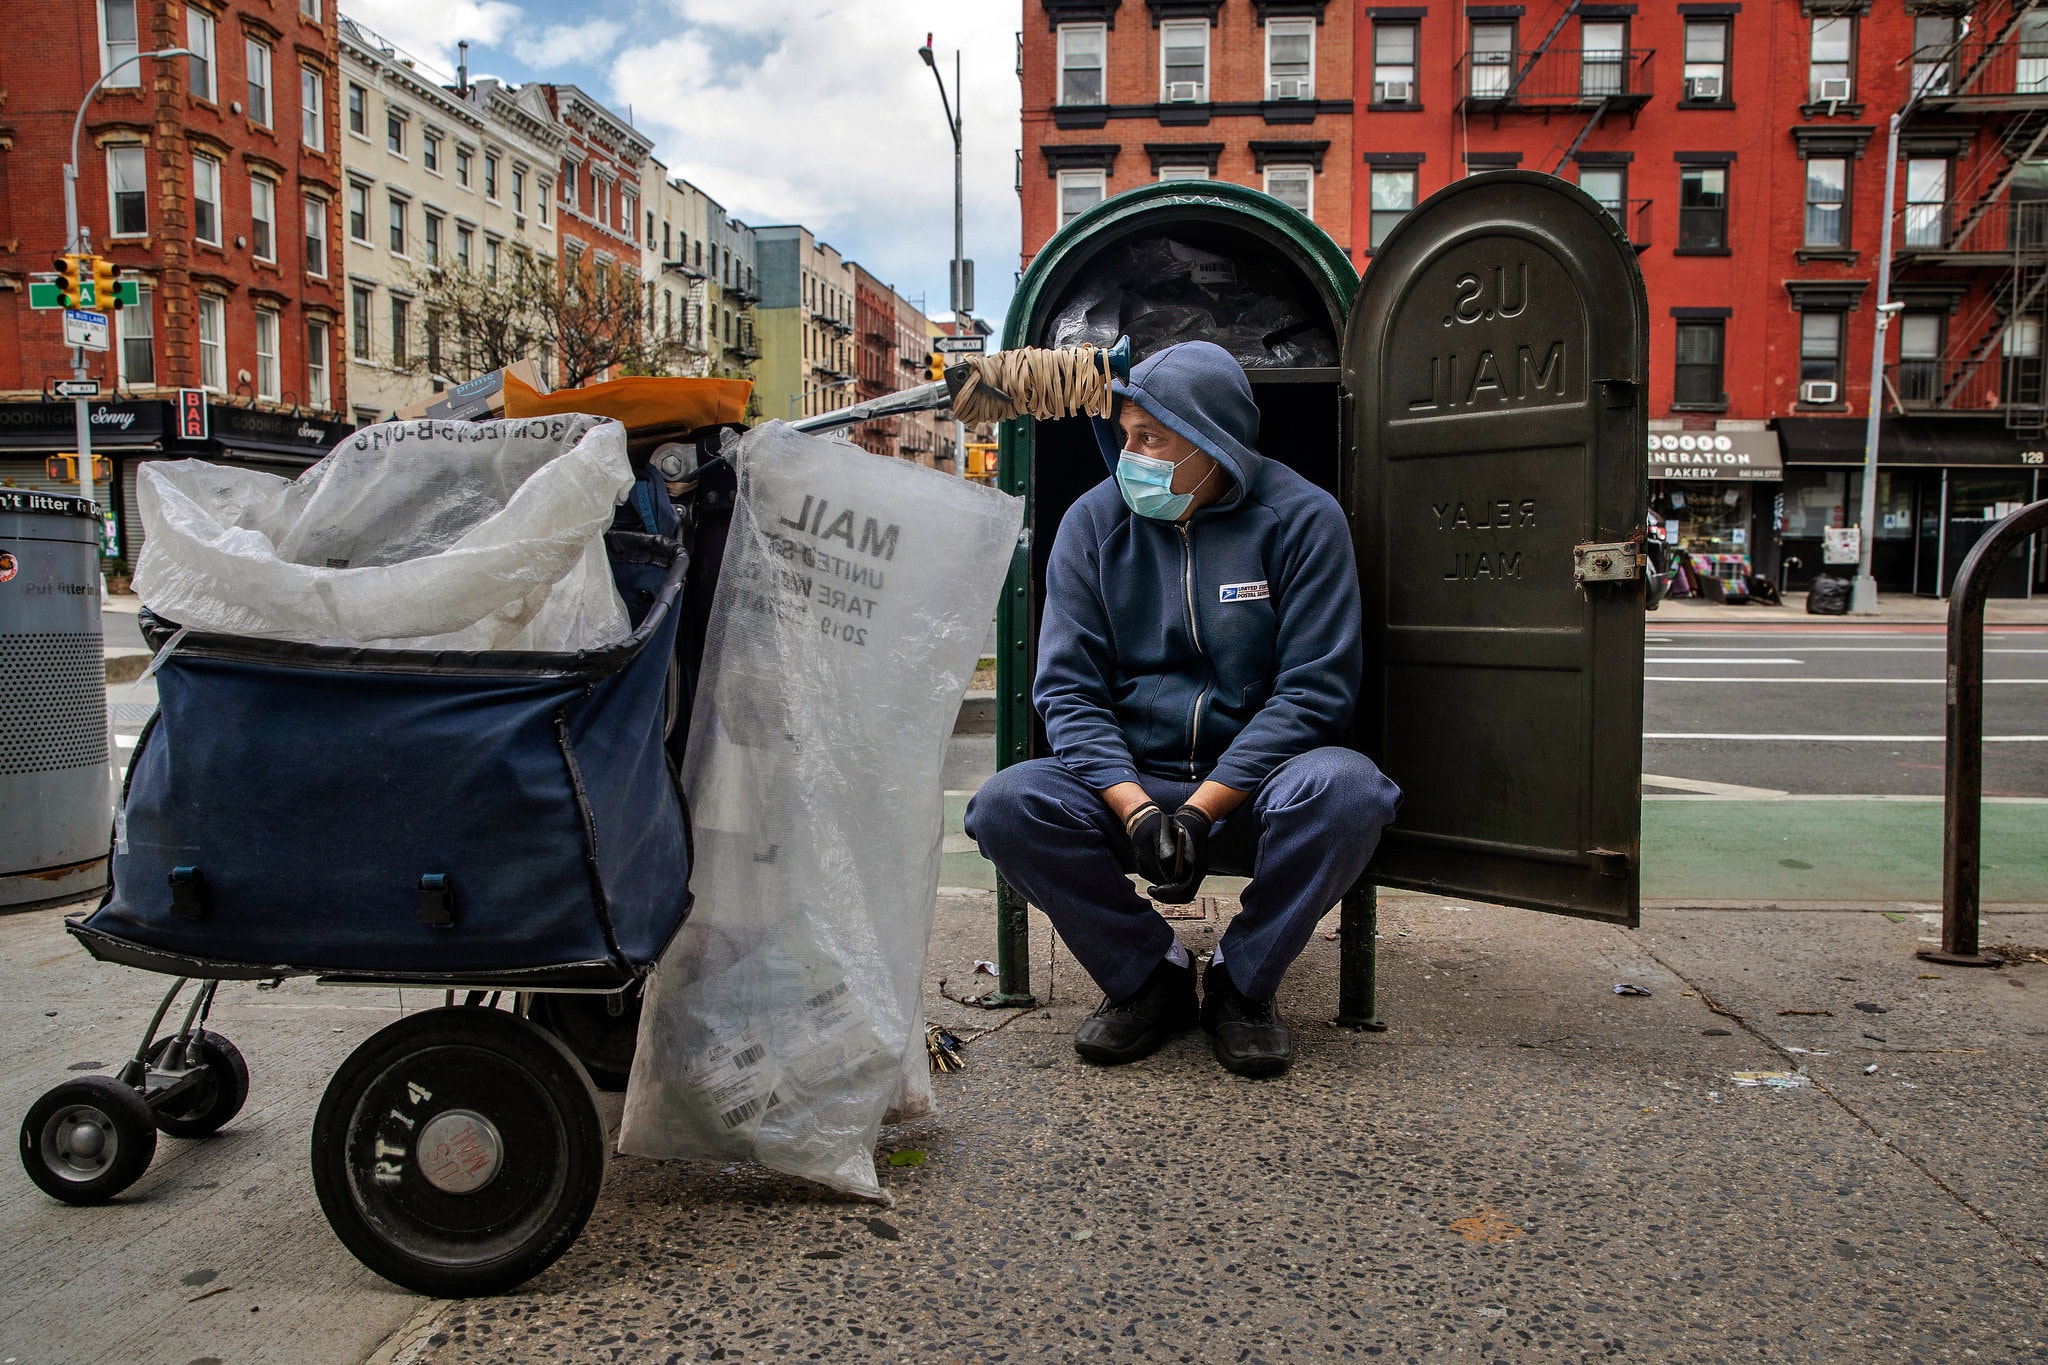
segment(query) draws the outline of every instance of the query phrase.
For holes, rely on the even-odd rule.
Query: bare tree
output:
[[[574,387],[609,373],[671,374],[687,352],[680,336],[654,324],[637,271],[572,257],[558,264],[516,249],[494,279],[473,269],[445,266],[414,269],[410,280],[425,319],[427,346],[409,363],[409,370],[462,381],[524,359],[542,360],[557,387]]]

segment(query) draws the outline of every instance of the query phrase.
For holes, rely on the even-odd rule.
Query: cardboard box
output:
[[[502,417],[505,413],[505,385],[508,374],[536,391],[547,392],[537,365],[533,360],[521,360],[505,368],[482,375],[435,395],[429,399],[398,410],[396,417],[400,422],[419,419],[476,421]]]

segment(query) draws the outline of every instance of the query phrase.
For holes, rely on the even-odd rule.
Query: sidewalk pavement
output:
[[[1291,1361],[1471,1358],[1545,1362],[1594,1354],[1646,1361],[2048,1360],[2047,964],[2029,959],[1997,972],[1931,967],[1911,955],[1934,930],[1908,910],[1651,909],[1641,931],[1391,892],[1382,899],[1381,1035],[1334,1029],[1337,943],[1320,932],[1282,990],[1302,1056],[1289,1076],[1261,1084],[1221,1073],[1196,1034],[1126,1069],[1083,1066],[1069,1040],[1097,995],[1033,916],[1035,1010],[985,1013],[942,998],[987,989],[973,962],[994,956],[992,896],[944,894],[926,982],[929,1015],[967,1039],[965,1071],[935,1078],[937,1118],[885,1134],[878,1155],[914,1148],[923,1165],[880,1168],[894,1206],[876,1209],[744,1166],[617,1159],[591,1227],[560,1263],[519,1292],[496,1299],[434,1304],[389,1288],[343,1253],[315,1209],[305,1162],[309,1119],[328,1075],[360,1038],[397,1014],[396,993],[288,984],[276,994],[224,986],[214,1025],[244,1046],[255,1080],[249,1111],[215,1140],[163,1143],[155,1169],[116,1205],[80,1211],[51,1204],[15,1173],[0,1196],[5,1272],[25,1293],[0,1306],[0,1355],[30,1362],[78,1359],[336,1362],[617,1361]],[[158,980],[86,962],[46,911],[0,920],[1,1016],[17,1043],[0,1069],[0,1093],[14,1115],[79,1060],[117,1060]],[[1991,912],[1986,941],[2048,946],[2048,905]],[[1232,902],[1179,927],[1193,950],[1212,947]],[[1647,987],[1649,999],[1614,996],[1619,981]]]
[[[1720,604],[1697,599],[1667,599],[1646,615],[1647,626],[1652,635],[1663,625],[1708,623],[1749,626],[1835,627],[1921,625],[1945,625],[1948,619],[1949,601],[1902,594],[1881,594],[1877,613],[1833,616],[1807,614],[1804,609],[1805,593],[1791,593],[1782,605]],[[1985,619],[1988,626],[2048,626],[2048,596],[2029,598],[1993,598],[1987,602]]]

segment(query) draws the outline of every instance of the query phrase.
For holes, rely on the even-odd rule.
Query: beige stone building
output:
[[[782,420],[829,411],[855,402],[856,378],[854,351],[855,284],[852,270],[837,250],[800,225],[779,225],[752,229],[761,298],[754,309],[761,356],[756,363],[756,395],[765,418]]]
[[[512,251],[529,251],[551,262],[558,255],[554,188],[564,135],[537,86],[513,88],[491,80],[447,84],[354,20],[340,20],[341,132],[344,183],[341,200],[349,397],[356,422],[376,421],[470,375],[440,375],[420,290],[427,272],[453,268],[474,271],[486,286],[512,268]]]

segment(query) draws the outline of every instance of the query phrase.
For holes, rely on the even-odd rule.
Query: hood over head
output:
[[[1241,497],[1261,459],[1256,452],[1260,418],[1247,375],[1237,360],[1224,348],[1209,341],[1189,341],[1167,346],[1133,367],[1128,381],[1113,382],[1112,391],[1123,400],[1133,402],[1222,464]],[[1093,417],[1093,427],[1105,461],[1114,473],[1123,444],[1123,432],[1115,422]]]

